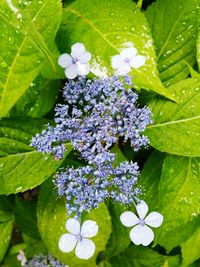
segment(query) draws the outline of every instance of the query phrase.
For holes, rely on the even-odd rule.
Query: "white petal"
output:
[[[112,57],[111,60],[111,64],[113,69],[118,69],[123,61],[123,59],[121,55],[116,55]]]
[[[85,238],[84,238],[80,241],[79,241],[76,247],[75,252],[76,256],[81,259],[85,259],[86,260],[90,258],[94,255],[95,249],[95,245],[93,241]]]
[[[159,227],[162,223],[164,218],[163,215],[157,212],[151,212],[145,219],[145,224],[147,224],[153,227]]]
[[[141,199],[140,204],[139,202],[136,206],[136,209],[140,219],[144,219],[144,218],[146,215],[148,211],[148,206],[145,201],[142,201]]]
[[[83,64],[88,63],[90,60],[92,55],[90,54],[92,53],[90,53],[86,51],[87,52],[85,52],[77,57],[78,61]]]
[[[130,237],[132,242],[136,245],[138,245],[142,244],[143,246],[147,246],[152,242],[154,238],[154,234],[152,230],[147,226],[138,225],[134,227],[133,228],[130,233]]]
[[[71,54],[73,58],[77,58],[79,55],[83,54],[86,50],[83,44],[81,43],[74,43],[76,44],[72,45],[71,50]]]
[[[66,233],[68,234],[63,234],[60,238],[58,246],[61,251],[64,252],[70,252],[74,249],[77,242],[77,240],[75,236],[71,234]]]
[[[67,231],[74,235],[79,235],[80,233],[80,225],[79,221],[74,218],[71,218],[67,220],[66,223],[65,228],[66,226]]]
[[[82,225],[81,230],[81,234],[83,237],[90,238],[96,236],[98,232],[98,225],[95,221],[91,220],[86,220]]]
[[[65,74],[68,79],[73,79],[77,77],[78,73],[78,69],[76,64],[73,64],[69,66],[65,69]]]
[[[124,75],[130,72],[131,68],[129,64],[125,62],[121,63],[120,65],[116,71],[117,75]]]
[[[135,57],[137,53],[137,49],[134,47],[129,47],[131,48],[127,48],[121,51],[120,55],[124,58],[130,58],[128,59]]]
[[[137,55],[139,56],[135,56],[135,57],[131,59],[130,63],[131,67],[136,68],[136,69],[144,65],[146,60],[144,56],[143,56]]]
[[[62,68],[66,68],[72,64],[72,57],[68,54],[65,53],[61,55],[60,56],[58,59],[58,63]]]
[[[77,67],[77,74],[83,76],[83,75],[87,75],[89,73],[90,69],[90,65],[88,64],[83,64],[79,62],[76,63]]]
[[[138,224],[139,220],[137,216],[132,212],[131,211],[127,211],[123,213],[122,213],[120,217],[121,222],[124,226],[129,227],[131,227],[137,224]]]

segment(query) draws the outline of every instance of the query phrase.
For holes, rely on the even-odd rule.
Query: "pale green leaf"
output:
[[[146,13],[147,18],[152,30],[153,37],[155,42],[158,60],[158,68],[160,73],[160,77],[166,86],[171,85],[187,77],[189,73],[189,71],[185,62],[187,62],[192,66],[196,61],[196,40],[200,23],[200,4],[199,0],[164,0],[158,0],[149,7]]]
[[[68,218],[66,215],[67,211],[66,212],[65,201],[62,199],[58,198],[53,190],[53,183],[49,180],[43,184],[40,194],[38,204],[38,225],[41,236],[46,246],[51,253],[62,262],[63,262],[71,267],[96,267],[95,261],[96,257],[100,251],[104,250],[107,242],[109,238],[111,231],[111,220],[108,211],[104,203],[100,207],[92,211],[84,216],[84,220],[90,219],[96,221],[99,226],[99,230],[97,236],[91,239],[95,242],[96,248],[95,253],[93,257],[87,261],[78,259],[75,254],[74,251],[70,253],[64,253],[58,249],[58,243],[61,235],[66,233],[65,223]]]
[[[155,243],[158,243],[165,246],[167,249],[171,249],[179,244],[181,240],[183,241],[187,239],[193,229],[193,225],[197,224],[198,215],[200,215],[199,197],[200,193],[200,158],[179,157],[168,155],[164,161],[161,179],[159,183],[159,211],[164,215],[164,221],[162,226],[156,230],[156,239]],[[186,225],[191,225],[187,228]]]
[[[187,63],[190,73],[191,77],[195,79],[200,79],[200,74],[194,69],[189,65]]]
[[[10,114],[12,116],[24,116],[37,117],[41,117],[47,114],[53,107],[57,98],[60,85],[60,81],[58,80],[54,80],[44,79],[40,74],[31,84],[25,93],[17,102],[13,108],[11,109]]]
[[[177,84],[170,87],[170,91],[174,93],[179,102],[180,103],[175,103],[158,98],[150,102],[150,109],[152,110],[154,123],[146,128],[145,134],[149,137],[151,145],[157,149],[168,153],[173,154],[187,156],[200,156],[200,96],[200,79],[188,79],[183,81],[182,81]]]
[[[187,266],[192,263],[199,258],[200,258],[200,229],[198,228],[194,233],[186,242],[181,245],[182,256],[183,260],[183,266]]]
[[[0,121],[0,148],[6,155],[0,158],[0,194],[9,194],[13,193],[22,192],[35,187],[40,184],[46,179],[52,175],[60,165],[63,161],[56,161],[52,156],[48,155],[44,155],[34,150],[29,146],[32,136],[41,131],[42,128],[44,128],[44,120],[42,120],[27,118],[29,119],[19,119],[16,121],[12,119],[4,119]],[[66,155],[72,150],[72,146],[67,144],[67,150]]]
[[[105,75],[106,74],[105,67],[111,70],[111,57],[119,53],[125,43],[132,43],[138,49],[138,53],[146,57],[145,65],[137,69],[132,69],[131,73],[134,77],[134,83],[139,87],[143,87],[154,91],[169,98],[173,99],[170,93],[165,89],[160,81],[156,67],[156,59],[150,31],[148,24],[144,15],[138,7],[130,0],[107,0],[103,1],[99,0],[86,0],[84,1],[78,0],[65,8],[63,17],[62,26],[59,35],[58,42],[62,51],[66,52],[68,46],[68,51],[69,53],[70,46],[76,42],[83,42],[88,50],[93,54],[92,66],[96,71],[97,76],[100,71]]]
[[[199,33],[197,40],[197,61],[199,69],[200,71],[200,35]]]
[[[0,116],[5,116],[15,103],[21,97],[38,74],[42,68],[51,66],[51,76],[57,72],[57,63],[53,52],[55,49],[55,36],[59,26],[61,18],[61,0],[37,0],[24,3],[22,2],[17,4],[17,0],[12,3],[19,12],[14,13],[9,6],[7,1],[0,1],[0,18],[1,38],[0,49],[1,53],[0,58]]]

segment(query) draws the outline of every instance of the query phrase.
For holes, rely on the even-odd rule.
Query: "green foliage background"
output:
[[[147,0],[136,2],[129,0],[76,0],[72,1],[50,0],[12,0],[13,4],[19,11],[18,15],[12,11],[6,0],[0,0],[0,7],[0,145],[0,260],[3,267],[21,266],[15,257],[20,249],[24,249],[27,257],[30,258],[37,254],[50,252],[58,259],[71,267],[83,266],[116,267],[177,267],[195,267],[200,266],[200,115],[200,76],[199,72],[200,62],[200,0]],[[161,228],[155,230],[156,239],[150,247],[135,246],[129,242],[128,230],[121,225],[119,219],[123,207],[108,202],[86,216],[96,220],[100,227],[99,235],[94,239],[97,248],[94,257],[87,262],[77,259],[73,253],[64,254],[59,251],[57,245],[59,237],[63,232],[66,216],[64,200],[58,199],[50,178],[60,166],[79,165],[69,143],[65,145],[69,148],[63,161],[55,161],[50,155],[43,155],[29,146],[31,137],[42,130],[45,124],[52,122],[55,103],[61,101],[61,90],[64,79],[64,73],[57,63],[57,59],[60,54],[68,51],[74,42],[82,42],[93,55],[96,67],[100,70],[107,67],[111,75],[110,62],[111,57],[119,52],[122,44],[126,42],[132,42],[141,54],[147,57],[146,65],[132,72],[136,89],[140,92],[140,103],[149,105],[153,113],[154,123],[147,128],[145,133],[150,139],[149,150],[133,153],[128,146],[116,149],[119,162],[125,157],[131,160],[138,160],[141,167],[140,183],[146,189],[143,199],[147,201],[151,210],[157,210],[164,215],[165,220]]]

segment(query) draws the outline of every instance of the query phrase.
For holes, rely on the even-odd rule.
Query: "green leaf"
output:
[[[110,263],[106,261],[103,261],[99,263],[98,266],[99,267],[112,267]]]
[[[88,214],[84,218],[84,220],[89,219],[94,220],[98,223],[99,227],[99,231],[97,235],[93,238],[96,248],[95,255],[90,259],[86,261],[78,259],[75,255],[74,251],[70,253],[64,253],[59,250],[58,245],[59,239],[61,235],[67,232],[65,228],[65,224],[68,217],[66,215],[65,201],[62,199],[58,199],[58,198],[53,191],[53,183],[49,180],[44,183],[40,192],[38,203],[38,225],[40,233],[45,244],[49,251],[57,258],[62,262],[71,266],[69,267],[76,267],[83,266],[92,267],[96,266],[95,261],[96,256],[100,251],[104,250],[107,242],[110,235],[111,229],[111,223],[109,214],[107,208],[103,203],[98,209],[93,210]]]
[[[16,102],[24,93],[28,88],[30,84],[36,77],[42,68],[51,66],[51,75],[57,73],[57,63],[52,51],[55,51],[55,36],[60,24],[62,7],[60,0],[43,0],[39,1],[30,1],[26,6],[23,2],[16,4],[17,1],[13,1],[14,6],[19,12],[14,13],[9,6],[7,1],[0,1],[0,18],[1,38],[0,49],[1,53],[0,60],[0,116],[5,116]]]
[[[4,257],[5,254],[9,245],[11,237],[13,225],[13,221],[7,221],[9,222],[0,223],[0,263]]]
[[[200,71],[200,35],[199,33],[197,40],[197,61],[199,69]]]
[[[9,222],[7,221],[12,221],[14,218],[13,210],[14,202],[10,197],[2,196],[0,196],[0,223]]]
[[[128,247],[130,243],[130,239],[129,236],[130,229],[124,227],[120,221],[120,216],[127,208],[117,204],[113,204],[112,202],[109,202],[108,207],[111,216],[112,224],[112,232],[110,236],[110,238],[107,244],[106,249],[101,255],[102,256],[99,257],[108,259],[117,254],[123,251]]]
[[[40,239],[38,239],[32,238],[24,234],[23,235],[23,239],[25,243],[26,247],[25,253],[27,258],[32,258],[37,255],[42,254],[46,254],[48,253],[46,248],[42,240]]]
[[[134,83],[139,87],[143,87],[154,91],[171,99],[174,99],[169,92],[165,89],[160,81],[156,67],[156,59],[150,31],[148,24],[144,15],[138,7],[130,0],[103,0],[86,0],[84,1],[78,0],[65,8],[63,17],[62,26],[59,33],[58,42],[62,51],[66,53],[66,43],[68,40],[68,50],[74,42],[83,42],[88,50],[93,54],[92,68],[96,70],[96,73],[106,74],[105,67],[111,71],[111,57],[119,53],[124,46],[125,43],[133,43],[138,50],[138,53],[146,57],[145,65],[137,69],[132,69],[131,73],[134,77]]]
[[[179,254],[180,255],[166,257],[166,260],[163,266],[161,267],[174,267],[181,266],[181,255]]]
[[[25,250],[26,248],[26,244],[24,243],[19,243],[14,245],[10,248],[10,249],[8,253],[8,255],[10,255],[19,254],[17,253],[21,250]]]
[[[191,77],[195,79],[200,79],[200,74],[194,69],[189,65],[188,66],[190,73]]]
[[[164,262],[165,258],[165,257],[152,250],[151,249],[140,246],[134,246],[132,245],[122,253],[114,257],[110,260],[112,267],[120,267],[124,266],[129,267],[156,267],[161,267]]]
[[[157,151],[154,151],[150,156],[145,163],[141,173],[139,182],[143,189],[144,194],[141,198],[149,204],[150,208],[152,208],[156,210],[159,206],[159,204],[158,187],[162,171],[162,167],[165,156],[165,154],[163,154]]]
[[[44,127],[45,120],[41,120],[28,118],[29,119],[17,119],[17,122],[13,119],[4,119],[0,121],[0,149],[8,155],[0,158],[0,181],[1,185],[0,190],[0,194],[9,194],[13,193],[22,192],[35,187],[40,184],[46,179],[52,175],[60,165],[63,161],[56,161],[52,156],[43,154],[33,150],[33,148],[28,145],[32,137]],[[68,143],[66,155],[72,150],[72,146]]]
[[[199,258],[200,258],[200,229],[198,228],[194,233],[186,242],[181,245],[182,256],[183,260],[183,266],[187,266],[192,263]]]
[[[31,84],[25,93],[17,102],[10,112],[11,117],[12,116],[24,116],[37,117],[41,117],[48,113],[52,108],[54,105],[57,98],[60,84],[60,80],[52,80],[44,79],[40,74]]]
[[[28,236],[36,239],[40,239],[40,237],[39,232],[37,227],[36,208],[36,203],[33,201],[25,201],[21,199],[18,197],[16,197],[15,208],[15,221],[17,225],[20,229],[22,233],[26,234]]]
[[[163,165],[163,169],[161,179],[159,183],[159,197],[160,195],[159,204],[160,207],[159,212],[163,213],[164,219],[163,225],[157,229],[156,234],[156,238],[155,243],[158,243],[164,246],[168,249],[170,249],[181,243],[180,241],[184,242],[188,237],[193,229],[192,222],[194,219],[194,227],[197,222],[198,216],[200,213],[199,201],[200,189],[200,158],[179,157],[170,155],[166,157]],[[186,225],[191,225],[187,228]]]
[[[16,254],[14,255],[10,255],[6,257],[4,263],[3,261],[2,267],[21,267],[21,264],[19,260],[17,260],[17,256]]]
[[[200,5],[199,0],[164,0],[158,0],[148,8],[146,14],[147,18],[152,30],[153,37],[155,42],[158,60],[158,68],[160,73],[160,77],[166,86],[171,85],[187,77],[189,73],[189,71],[185,62],[189,63],[192,67],[196,61],[196,40],[200,23]]]
[[[157,98],[149,103],[150,109],[152,110],[153,116],[154,124],[147,127],[145,134],[149,137],[151,145],[157,149],[168,153],[173,154],[185,156],[200,156],[199,128],[200,122],[200,80],[191,78],[180,82],[177,84],[170,87],[169,89],[176,97],[179,100],[179,104],[164,100],[165,99]]]
[[[0,223],[10,221],[12,218],[13,220],[13,213],[10,211],[4,211],[0,210]]]

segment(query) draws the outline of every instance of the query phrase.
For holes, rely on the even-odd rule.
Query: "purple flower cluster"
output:
[[[61,263],[50,254],[46,255],[41,255],[43,254],[36,256],[32,259],[26,263],[25,267],[67,267],[67,266]]]
[[[82,157],[86,159],[90,164],[95,163],[97,157],[102,156],[102,162],[104,159],[104,154],[109,157],[108,149],[114,144],[118,142],[119,138],[123,138],[124,142],[130,140],[132,148],[137,152],[141,146],[145,146],[149,143],[147,137],[141,134],[147,125],[151,123],[151,111],[146,107],[140,108],[136,107],[137,95],[131,88],[132,84],[129,76],[119,77],[114,76],[106,79],[98,79],[93,81],[80,78],[76,81],[71,80],[65,85],[63,94],[67,104],[56,106],[56,127],[49,126],[43,131],[41,135],[36,135],[32,140],[32,146],[36,147],[38,151],[50,153],[53,153],[56,159],[62,158],[65,150],[63,143],[68,140],[73,144],[74,148],[81,153]]]
[[[108,197],[120,203],[133,203],[136,196],[140,191],[136,186],[139,173],[137,163],[123,162],[118,167],[114,166],[115,154],[110,152],[110,148],[120,140],[124,142],[130,141],[131,145],[136,152],[143,146],[147,146],[149,140],[142,133],[147,125],[151,123],[151,112],[147,107],[139,108],[137,105],[137,95],[132,89],[132,84],[130,76],[117,77],[115,76],[104,79],[97,79],[93,81],[80,77],[76,81],[71,80],[65,85],[63,94],[66,104],[57,105],[55,117],[55,127],[48,125],[46,130],[32,138],[32,145],[39,151],[46,153],[52,153],[56,159],[62,158],[65,151],[64,142],[71,142],[73,146],[90,165],[78,168],[71,168],[62,171],[56,175],[55,183],[58,189],[59,194],[66,196],[68,214],[73,212],[77,215],[84,211],[90,211],[91,208],[95,208]]]
[[[69,168],[57,174],[55,178],[55,183],[58,189],[59,194],[66,197],[67,202],[66,207],[69,216],[73,212],[75,212],[76,216],[80,214],[84,211],[88,212],[93,208],[95,208],[106,199],[109,197],[113,200],[121,204],[129,204],[134,202],[135,196],[139,193],[139,189],[133,189],[133,186],[137,183],[138,179],[139,171],[138,172],[139,167],[136,163],[128,162],[122,162],[118,167],[114,167],[111,163],[107,163],[100,166],[98,165],[90,165],[82,167],[76,168]]]

